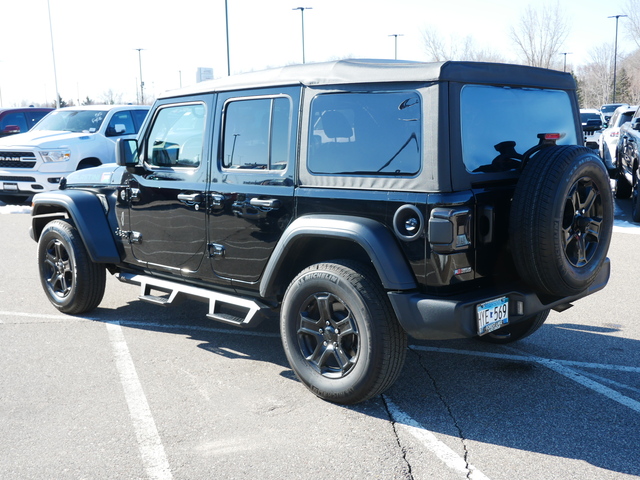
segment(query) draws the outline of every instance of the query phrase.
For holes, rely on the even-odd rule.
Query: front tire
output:
[[[106,277],[105,269],[102,265],[94,263],[90,258],[77,230],[68,220],[54,220],[47,224],[41,234],[38,244],[38,264],[41,283],[49,300],[59,311],[69,314],[81,314],[97,308],[102,299],[105,291]]]
[[[345,261],[315,264],[302,271],[291,283],[285,294],[281,311],[281,332],[284,350],[292,369],[303,384],[320,398],[340,404],[355,404],[382,393],[394,383],[401,371],[406,356],[407,336],[397,321],[387,296],[379,281],[375,271],[358,263]]]

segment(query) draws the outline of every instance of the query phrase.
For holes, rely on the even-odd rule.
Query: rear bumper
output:
[[[610,262],[607,258],[598,276],[590,288],[577,295],[569,297],[542,297],[522,285],[488,288],[449,297],[436,297],[416,293],[389,292],[388,295],[400,323],[407,333],[417,339],[436,340],[476,337],[478,333],[476,314],[477,305],[493,299],[505,296],[509,297],[509,317],[511,325],[547,309],[555,309],[561,311],[569,307],[572,302],[603,289],[607,284],[610,274]]]

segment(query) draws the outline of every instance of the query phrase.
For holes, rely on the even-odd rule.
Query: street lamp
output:
[[[564,55],[564,63],[563,72],[566,72],[566,61],[567,63],[566,57],[568,54],[572,54],[572,52],[564,52],[560,54],[563,55]]]
[[[613,100],[612,104],[616,102],[616,84],[617,62],[617,54],[618,32],[618,22],[620,17],[627,17],[627,15],[614,15],[607,18],[615,18],[616,20],[615,46],[614,51],[614,69],[613,92]]]
[[[304,10],[312,9],[312,7],[298,7],[291,9],[294,10],[300,10],[301,12],[302,35],[302,56],[303,64],[306,63],[305,58],[305,43],[304,22]]]
[[[139,57],[139,61],[140,81],[140,104],[144,106],[144,95],[143,91],[144,87],[144,83],[142,77],[141,56],[141,51],[144,49],[140,48],[134,49],[138,51]]]
[[[227,61],[227,68],[228,76],[230,76],[230,59],[229,38],[229,34],[228,13],[228,7],[227,0],[225,0],[225,19],[226,35],[226,39]]]
[[[53,38],[51,17],[51,13],[50,4],[49,0],[47,0],[48,11],[51,43],[53,64],[54,78],[55,92],[56,96],[55,101],[56,108],[60,108],[60,96],[58,90],[57,76],[56,69],[55,54]]]
[[[395,54],[394,59],[397,60],[398,58],[397,52],[398,52],[397,48],[398,44],[398,36],[403,36],[403,34],[392,34],[388,36],[391,37],[395,37]]]

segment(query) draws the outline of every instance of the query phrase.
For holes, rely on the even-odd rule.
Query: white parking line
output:
[[[143,464],[148,477],[155,480],[171,480],[172,476],[166,455],[145,395],[141,385],[119,322],[108,322],[106,324],[116,363],[116,367],[119,373],[137,440]]]
[[[531,355],[511,355],[443,348],[423,346],[410,346],[413,350],[428,351],[443,353],[487,357],[502,359],[506,359],[514,361],[536,362],[570,379],[607,397],[639,413],[640,413],[640,402],[625,396],[619,392],[603,385],[588,378],[577,371],[563,364],[563,360],[553,360]],[[571,362],[572,365],[579,365],[585,368],[599,368],[604,367],[611,370],[640,372],[640,368],[635,367],[619,366],[612,365],[587,363]],[[506,348],[518,352],[516,348],[504,346]]]
[[[488,480],[490,479],[472,465],[467,463],[465,459],[461,457],[449,447],[438,439],[434,434],[416,421],[398,407],[385,395],[383,395],[384,399],[392,418],[396,425],[401,427],[407,431],[451,469],[459,473],[472,480]]]
[[[107,324],[116,362],[134,426],[145,468],[150,478],[171,480],[172,476],[160,438],[123,335],[121,325],[131,327],[154,328],[165,330],[200,331],[247,336],[279,337],[278,333],[248,331],[244,330],[151,322],[123,320]],[[523,354],[514,347],[504,346],[516,354],[505,354],[415,345],[411,345],[412,350],[449,354],[474,356],[513,361],[534,362],[544,366],[639,413],[640,413],[640,402],[626,396],[587,377],[588,373],[582,373],[571,367],[640,373],[640,367],[548,359],[532,355]],[[483,473],[471,465],[441,441],[432,433],[395,405],[387,396],[383,395],[393,421],[412,435],[451,469],[464,475],[473,480],[490,480]],[[22,317],[62,319],[67,317],[60,315],[42,315],[0,311],[0,316],[18,316]],[[609,382],[620,388],[627,388],[632,391],[638,391],[631,387]],[[92,320],[101,320],[92,318],[83,317]]]

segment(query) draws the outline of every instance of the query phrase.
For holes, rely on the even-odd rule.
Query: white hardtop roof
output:
[[[287,66],[241,74],[203,82],[182,89],[165,92],[159,98],[164,98],[222,91],[290,85],[318,86],[327,85],[364,84],[399,82],[415,82],[426,83],[436,81],[457,81],[467,83],[503,83],[514,85],[575,89],[575,83],[571,75],[557,71],[519,65],[472,62],[439,62],[433,63],[387,60],[351,59],[329,62]]]

